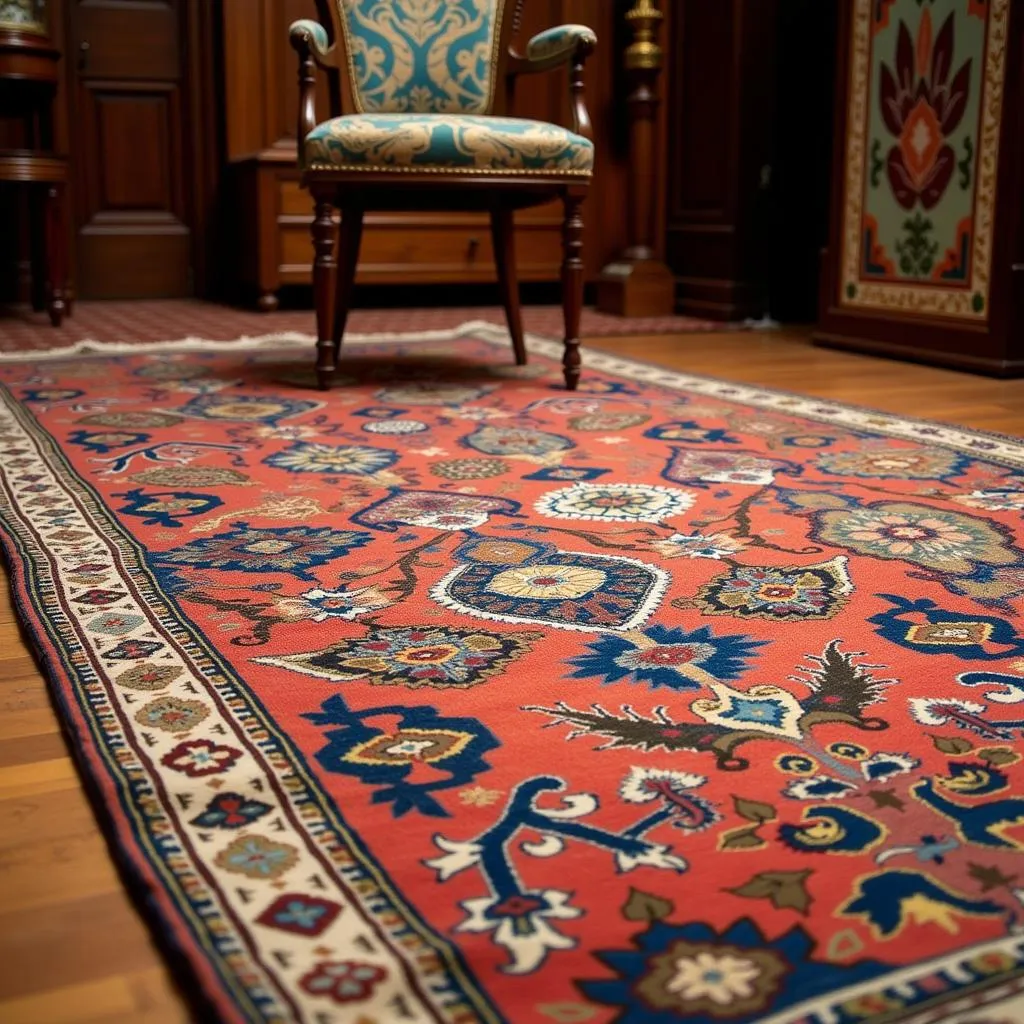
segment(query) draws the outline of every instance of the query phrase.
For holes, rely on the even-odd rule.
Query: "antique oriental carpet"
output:
[[[348,349],[341,384],[327,395],[310,389],[309,351],[202,347],[75,360],[44,358],[0,365],[0,509],[16,596],[121,855],[224,1021],[413,1022],[924,1022],[1007,1024],[1024,1020],[1024,632],[1019,614],[1024,586],[1024,442],[646,367],[590,351],[580,393],[560,390],[556,344],[534,338],[531,367],[514,369],[503,330],[481,325]]]

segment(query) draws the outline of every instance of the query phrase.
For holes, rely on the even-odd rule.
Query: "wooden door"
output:
[[[75,169],[78,293],[85,298],[144,298],[185,296],[191,293],[191,246],[186,144],[185,41],[186,0],[71,0],[69,60],[74,64],[72,161]]]

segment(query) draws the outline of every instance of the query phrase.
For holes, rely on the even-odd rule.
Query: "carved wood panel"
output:
[[[186,141],[183,121],[184,85],[182,58],[183,0],[78,0],[71,10],[73,60],[77,61],[75,75],[73,141],[76,175],[76,222],[79,271],[79,294],[87,298],[189,295],[190,233],[187,214]]]

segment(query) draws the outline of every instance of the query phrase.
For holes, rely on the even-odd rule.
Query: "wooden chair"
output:
[[[442,210],[487,212],[490,216],[498,276],[517,365],[527,363],[514,258],[513,211],[561,197],[564,207],[562,290],[565,328],[563,367],[567,389],[576,389],[580,373],[579,330],[583,282],[581,205],[593,170],[592,134],[583,94],[583,66],[597,39],[586,26],[564,25],[533,37],[522,54],[513,47],[524,0],[317,0],[319,21],[301,20],[291,26],[290,39],[299,56],[299,156],[303,183],[313,195],[314,286],[317,327],[317,383],[322,390],[328,388],[336,368],[351,299],[365,211]],[[504,116],[513,109],[516,76],[547,71],[568,64],[572,128]],[[331,119],[317,124],[314,99],[316,65],[327,71]],[[332,324],[331,281],[335,268],[333,207],[342,211]]]

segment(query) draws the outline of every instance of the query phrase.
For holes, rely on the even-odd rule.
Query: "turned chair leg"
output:
[[[48,273],[48,312],[52,325],[59,328],[66,313],[64,298],[67,270],[66,247],[67,240],[64,229],[63,205],[64,191],[64,184],[49,184],[45,192],[46,258]]]
[[[332,279],[334,271],[335,228],[332,216],[332,202],[324,193],[314,193],[314,218],[311,228],[314,250],[313,282],[317,329],[316,356],[316,371],[317,385],[320,390],[328,390],[336,368],[336,362],[331,334],[331,299]]]
[[[581,360],[579,335],[583,296],[583,277],[584,267],[582,257],[583,235],[582,203],[584,195],[567,192],[564,197],[562,290],[564,326],[564,343],[563,366],[566,388],[571,391],[576,389],[579,381]]]
[[[346,324],[351,304],[355,278],[357,269],[363,223],[363,210],[356,208],[344,208],[342,212],[338,261],[332,342],[333,357],[336,366],[340,353]]]
[[[522,324],[519,290],[515,263],[513,210],[509,209],[499,209],[491,212],[491,224],[495,262],[500,290],[517,365],[526,365],[527,357]]]

